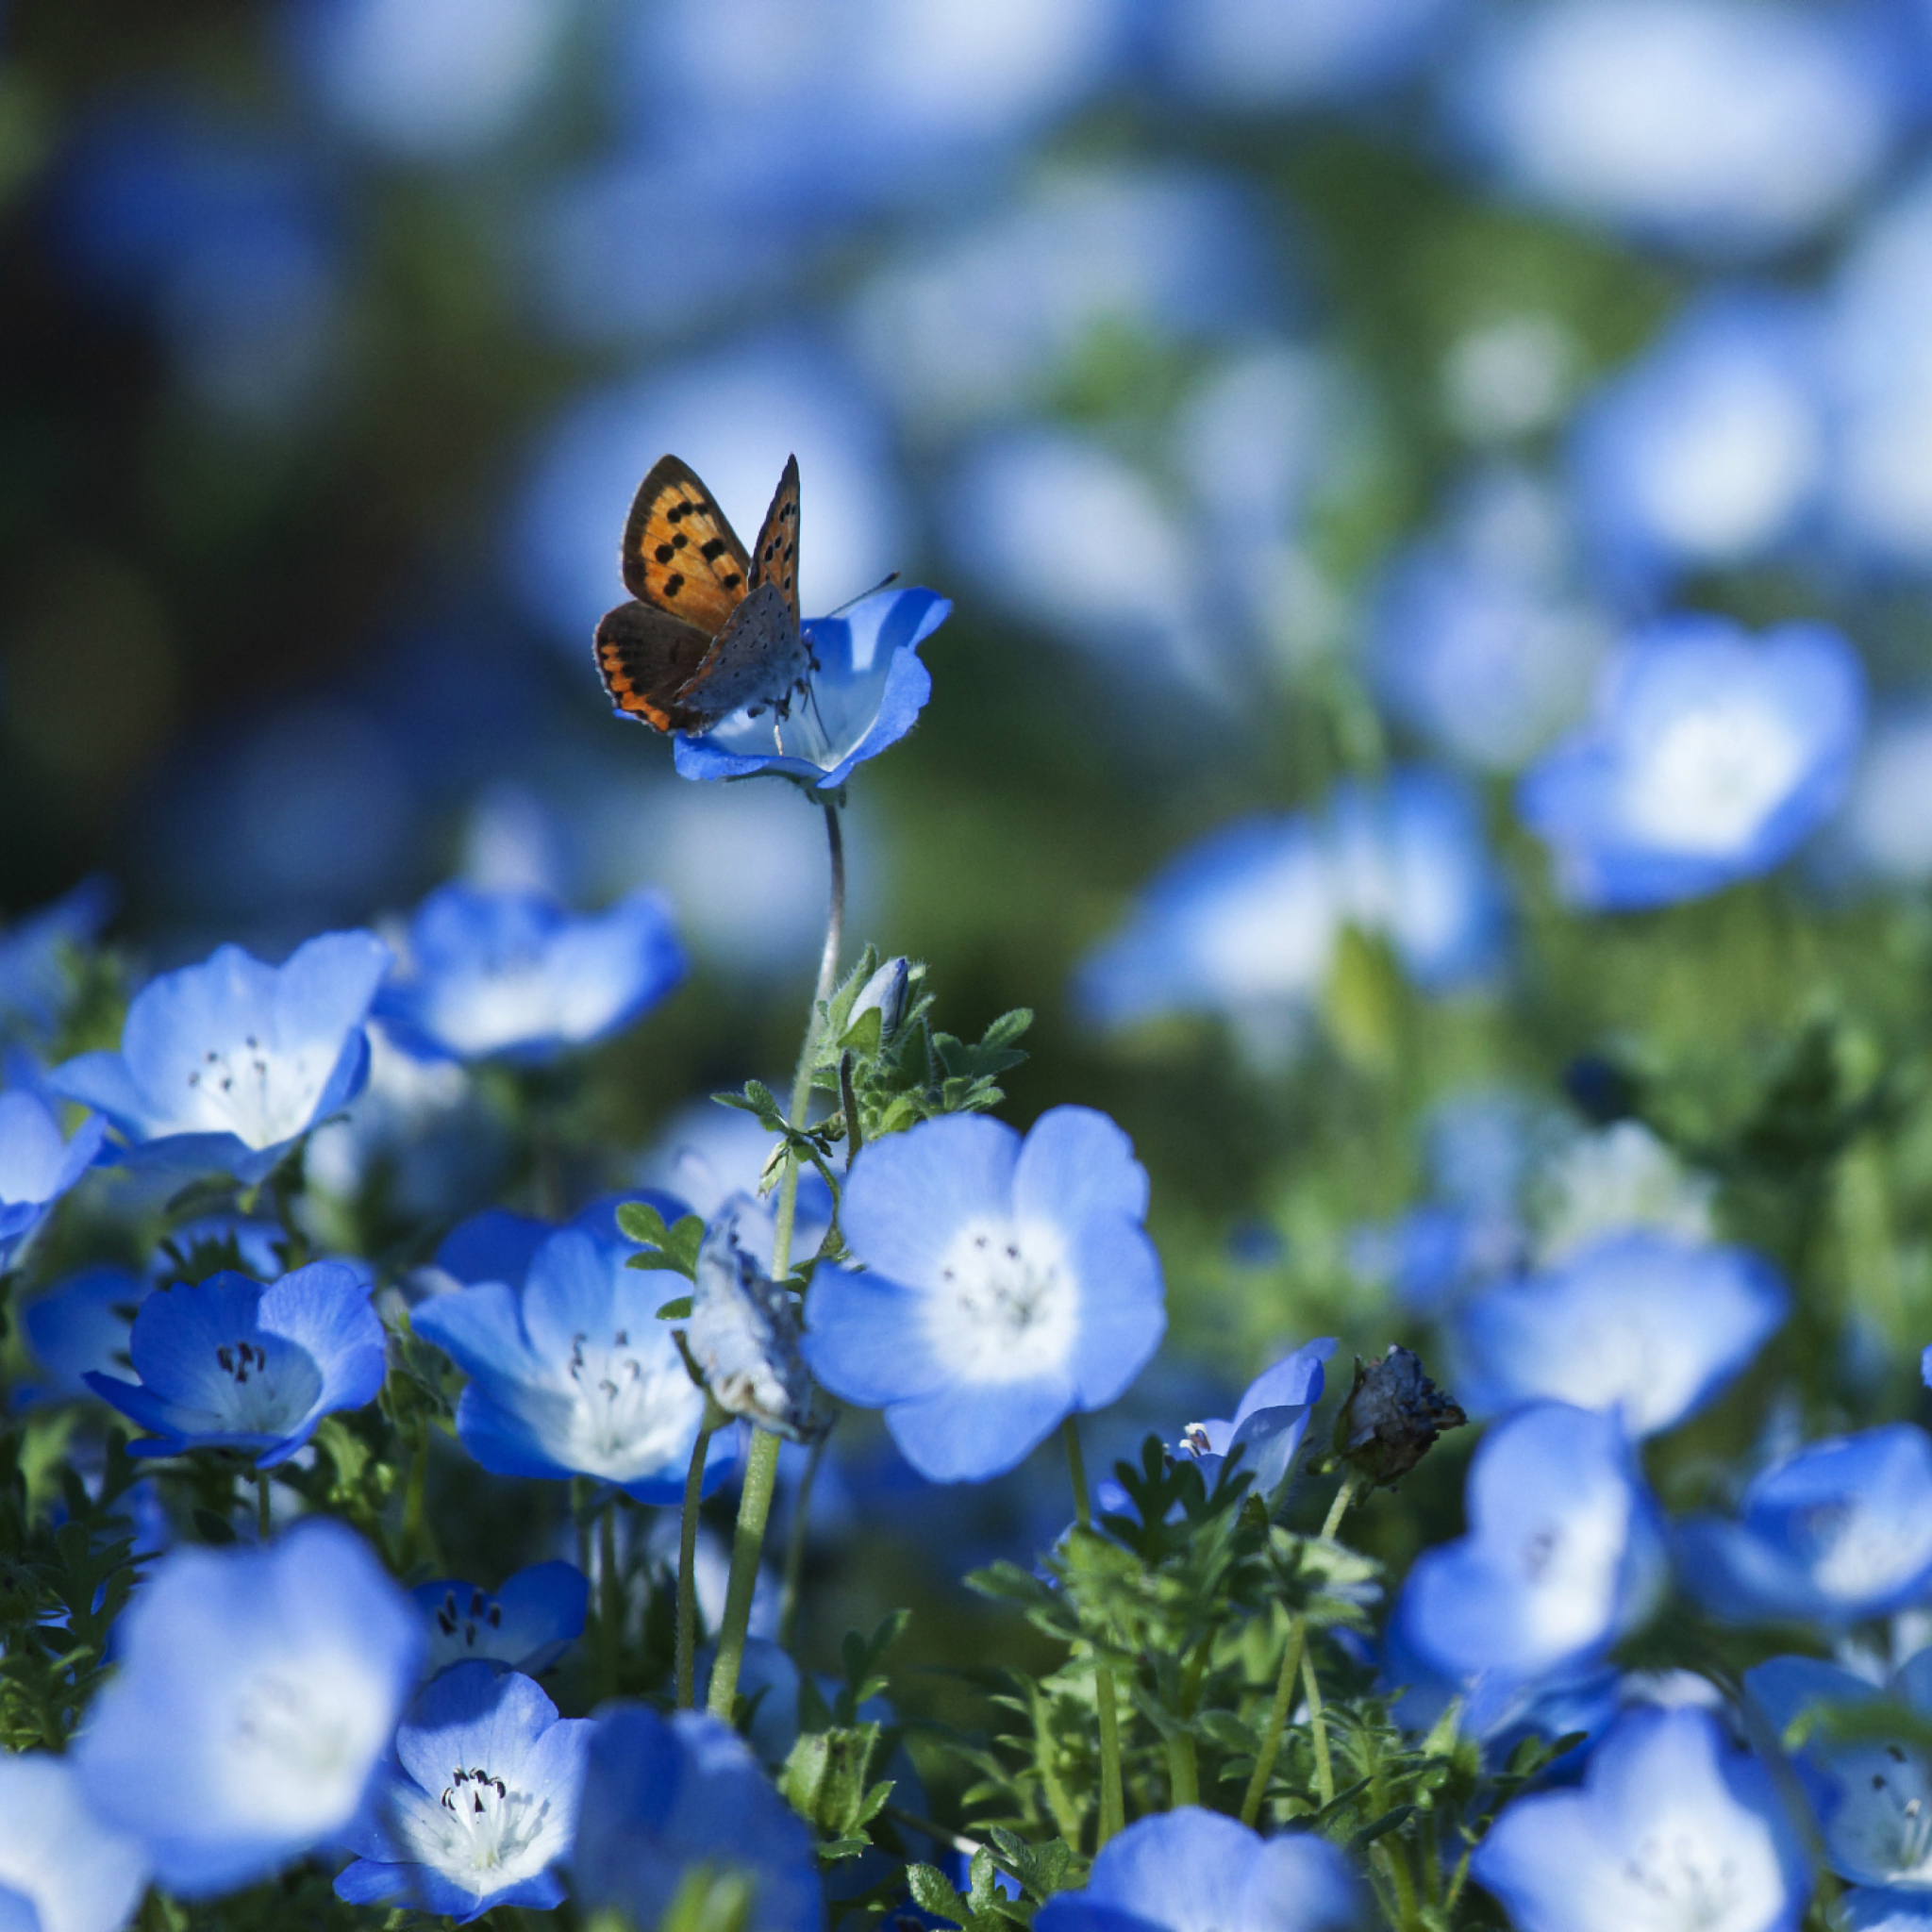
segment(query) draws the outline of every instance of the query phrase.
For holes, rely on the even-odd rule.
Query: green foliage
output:
[[[689,1280],[695,1280],[697,1256],[705,1231],[702,1216],[685,1215],[668,1226],[658,1209],[643,1202],[629,1201],[619,1204],[616,1217],[620,1230],[643,1251],[628,1258],[626,1265],[637,1269],[675,1271]]]

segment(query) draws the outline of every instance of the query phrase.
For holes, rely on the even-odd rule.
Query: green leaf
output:
[[[657,1319],[676,1321],[687,1320],[692,1315],[693,1298],[686,1294],[662,1304],[656,1311]]]
[[[627,1201],[618,1205],[616,1218],[619,1228],[627,1238],[646,1247],[662,1250],[667,1244],[670,1232],[659,1211],[649,1204],[637,1201]]]

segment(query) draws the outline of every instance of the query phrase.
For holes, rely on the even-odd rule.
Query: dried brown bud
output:
[[[1353,1384],[1337,1418],[1334,1451],[1370,1488],[1393,1485],[1415,1467],[1443,1430],[1466,1424],[1467,1415],[1427,1377],[1418,1356],[1399,1345],[1391,1345],[1385,1357],[1365,1367],[1357,1357]]]

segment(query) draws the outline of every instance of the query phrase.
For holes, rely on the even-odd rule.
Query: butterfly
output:
[[[622,574],[633,598],[605,614],[594,637],[598,667],[614,707],[664,732],[703,733],[741,709],[755,718],[769,708],[783,722],[819,665],[800,621],[797,590],[799,481],[795,457],[789,459],[749,556],[706,486],[683,460],[666,454],[649,471],[633,500],[622,542]]]

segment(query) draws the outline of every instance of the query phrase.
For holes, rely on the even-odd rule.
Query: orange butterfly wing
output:
[[[600,623],[594,639],[598,668],[615,708],[643,719],[659,731],[690,730],[698,721],[677,698],[703,662],[714,641],[702,630],[636,599],[611,609]]]
[[[796,458],[791,456],[759,531],[751,559],[749,584],[753,590],[766,582],[774,583],[781,593],[794,626],[801,621],[797,591],[799,516],[799,477]]]
[[[668,455],[654,465],[638,491],[629,514],[623,544],[623,578],[634,596],[712,637],[722,630],[752,586],[751,566],[743,546],[703,483],[681,459]]]

